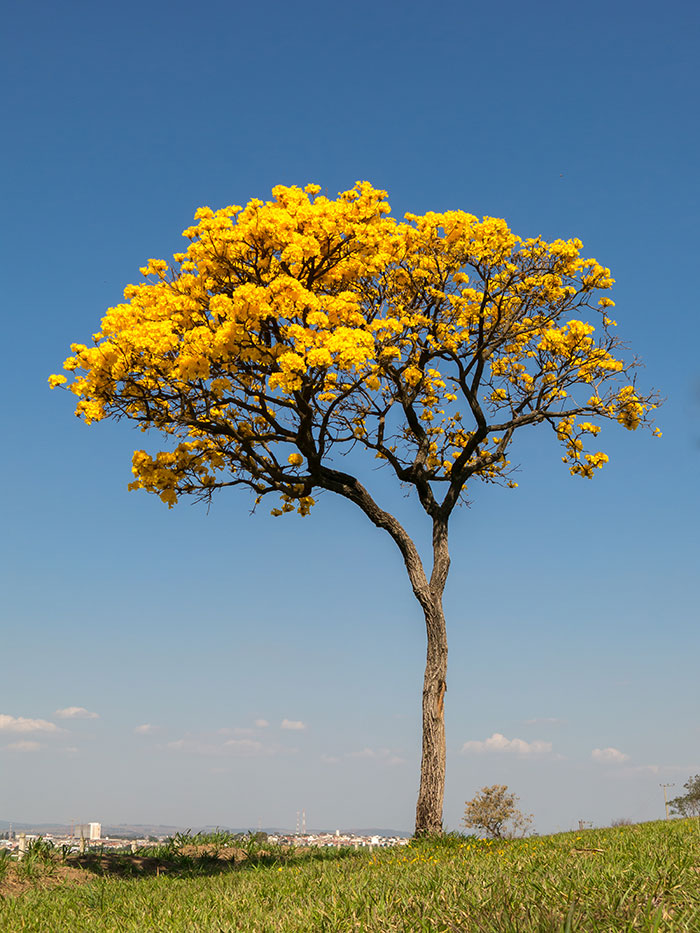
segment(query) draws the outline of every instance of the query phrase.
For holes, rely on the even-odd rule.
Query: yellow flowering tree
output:
[[[563,460],[572,474],[590,479],[608,460],[605,452],[589,448],[606,419],[632,429],[647,423],[658,400],[636,388],[633,363],[622,361],[607,291],[614,284],[608,269],[580,255],[580,240],[519,239],[503,220],[455,211],[392,218],[385,192],[360,182],[334,199],[321,195],[319,186],[274,188],[272,201],[195,212],[196,224],[183,232],[189,246],[170,263],[153,259],[141,270],[145,281],[126,288],[123,302],[108,310],[90,345],[75,344],[63,368],[73,375],[69,388],[78,397],[76,414],[87,423],[124,416],[165,439],[160,453],[134,452],[132,488],[156,493],[171,508],[185,493],[207,499],[224,487],[248,486],[257,502],[271,494],[280,497],[272,514],[311,511],[315,490],[328,490],[351,500],[398,545],[427,625],[427,657],[423,690],[421,777],[416,816],[417,834],[441,832],[445,763],[444,709],[447,645],[442,599],[449,568],[448,527],[452,511],[475,480],[516,485],[509,478],[508,449],[517,430],[546,423],[563,444]],[[339,458],[352,449],[379,460],[400,484],[413,490],[432,525],[432,555],[427,568],[408,533]],[[64,375],[52,375],[51,387],[68,382]]]

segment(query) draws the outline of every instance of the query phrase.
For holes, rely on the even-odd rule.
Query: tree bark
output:
[[[444,715],[444,701],[446,689],[447,649],[446,627],[440,597],[436,597],[431,610],[426,612],[427,648],[422,698],[422,749],[420,785],[416,810],[415,835],[441,834],[442,822],[446,761]]]
[[[422,699],[422,752],[420,785],[416,810],[415,835],[441,834],[446,765],[444,711],[448,650],[445,619],[442,604],[442,597],[450,563],[448,547],[447,521],[435,518],[433,524],[433,569],[428,589],[429,600],[421,600],[426,622],[427,647]]]

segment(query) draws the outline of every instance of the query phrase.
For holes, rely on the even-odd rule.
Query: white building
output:
[[[91,822],[87,824],[78,824],[74,826],[73,834],[75,838],[83,838],[90,841],[96,841],[101,839],[102,835],[102,830],[101,823],[97,822]]]

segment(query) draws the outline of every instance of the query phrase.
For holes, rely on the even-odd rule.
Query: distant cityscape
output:
[[[153,825],[121,826],[103,826],[99,821],[84,823],[73,823],[70,827],[57,824],[32,824],[0,822],[0,849],[6,849],[13,853],[22,852],[30,841],[41,838],[58,846],[64,846],[70,851],[82,852],[98,847],[102,849],[136,849],[162,843],[179,832],[189,832],[178,827]],[[305,825],[300,824],[294,832],[273,828],[253,830],[228,830],[217,827],[207,827],[193,832],[229,832],[233,835],[243,836],[259,834],[265,841],[276,844],[290,846],[342,848],[341,847],[365,848],[401,846],[409,842],[410,834],[400,831],[381,829],[307,831]]]

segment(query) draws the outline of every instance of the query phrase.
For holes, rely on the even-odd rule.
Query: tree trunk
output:
[[[426,622],[427,640],[427,653],[422,702],[422,753],[420,786],[416,812],[415,835],[441,834],[445,778],[445,752],[444,699],[446,690],[447,640],[442,598],[450,564],[448,545],[448,521],[454,502],[448,508],[435,506],[429,488],[425,494],[424,507],[433,520],[433,569],[428,582],[420,555],[413,541],[395,517],[379,507],[359,481],[349,474],[319,466],[317,481],[319,486],[342,495],[356,503],[375,525],[389,533],[401,551],[414,594],[422,608]]]
[[[439,594],[430,609],[425,611],[427,634],[427,654],[422,697],[422,752],[420,786],[416,810],[415,835],[441,834],[446,765],[445,748],[444,699],[446,690],[447,650],[446,626]]]
[[[447,519],[435,515],[433,522],[433,568],[427,592],[420,600],[425,615],[427,638],[427,648],[422,700],[422,750],[420,786],[416,810],[415,835],[441,834],[446,761],[444,715],[448,650],[445,620],[442,605],[442,598],[450,564]]]

